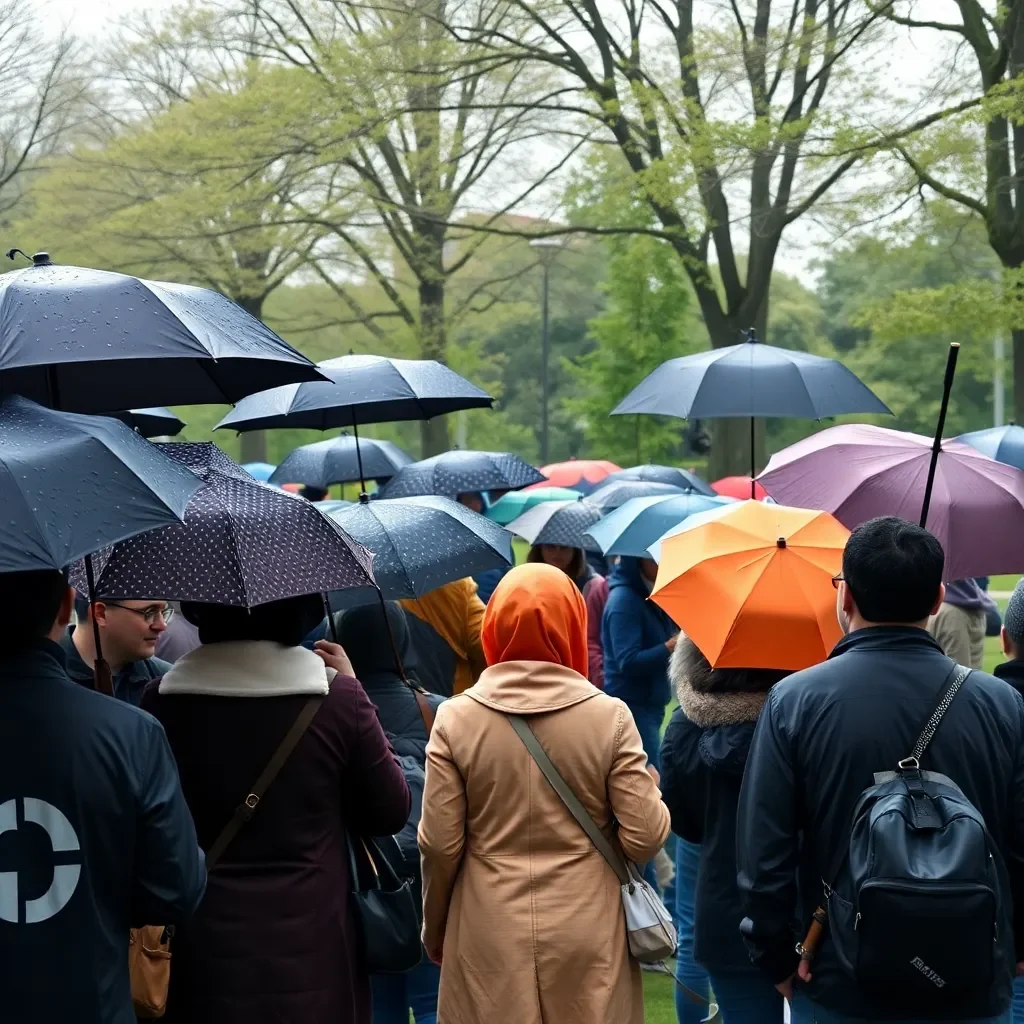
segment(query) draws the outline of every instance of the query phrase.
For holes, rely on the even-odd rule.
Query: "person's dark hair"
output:
[[[575,548],[573,557],[566,572],[569,577],[575,582],[583,576],[587,565],[584,550]],[[534,545],[528,550],[527,563],[545,563],[541,549],[542,545]]]
[[[843,576],[861,615],[867,622],[886,623],[917,623],[927,618],[936,600],[943,576],[944,553],[940,542],[928,531],[910,522],[891,516],[871,520],[856,528],[848,539],[843,556]]]
[[[318,502],[324,500],[328,494],[328,490],[324,488],[313,485],[303,485],[299,492],[301,496],[313,502]]]
[[[79,620],[83,622],[88,618],[91,606],[87,595],[76,592],[74,605],[76,614]]]
[[[689,637],[681,636],[678,643],[679,648],[675,658],[677,670],[687,680],[694,691],[701,693],[764,693],[790,673],[788,669],[722,668],[713,669],[707,659]]]
[[[277,642],[283,646],[298,647],[313,628],[323,620],[324,611],[322,597],[318,594],[290,598],[249,608],[182,601],[181,607],[183,616],[199,630],[200,639],[203,644],[251,640],[264,640]]]
[[[52,628],[68,588],[66,575],[58,570],[34,570],[0,574],[0,606],[5,610],[0,619],[0,652],[7,653],[14,649],[25,647],[46,636]]]

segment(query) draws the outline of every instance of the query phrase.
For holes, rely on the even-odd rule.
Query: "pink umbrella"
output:
[[[873,517],[894,515],[917,523],[920,518],[934,440],[918,434],[859,424],[847,424],[826,429],[774,455],[759,480],[774,499],[783,504],[829,511],[850,530]],[[966,444],[945,439],[938,457],[927,527],[941,542],[946,554],[946,579],[1024,571],[1024,472],[988,458]]]

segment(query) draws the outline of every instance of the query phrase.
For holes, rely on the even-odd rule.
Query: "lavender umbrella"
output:
[[[782,504],[828,511],[851,529],[872,518],[892,514],[916,523],[921,513],[934,441],[922,435],[860,424],[832,426],[774,455],[759,479],[771,496]],[[1024,535],[1024,472],[994,461],[964,443],[945,440],[938,456],[927,526],[942,544],[946,554],[945,578],[949,580],[998,573],[1024,571],[1024,548],[1018,539]]]
[[[183,523],[176,523],[104,549],[95,558],[97,596],[116,599],[155,599],[189,601],[248,607],[299,595],[365,587],[372,597],[375,587],[371,571],[372,555],[315,506],[297,495],[257,482],[210,442],[160,444],[161,450],[193,471],[207,484],[187,504]],[[85,580],[82,563],[72,569],[71,583],[78,588]]]

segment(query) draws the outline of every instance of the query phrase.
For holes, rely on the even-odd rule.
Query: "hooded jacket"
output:
[[[65,673],[61,646],[46,639],[21,651],[0,655],[0,972],[3,1024],[135,1024],[130,993],[127,956],[129,927],[151,924],[182,925],[203,897],[206,876],[203,859],[164,731],[153,717],[128,704],[75,684]]]
[[[623,556],[608,577],[609,593],[602,620],[604,692],[623,700],[629,706],[663,709],[669,702],[671,695],[667,671],[670,655],[665,643],[679,631],[670,617],[649,599],[649,592],[641,572],[639,559]]]
[[[823,895],[822,876],[831,872],[841,851],[849,845],[854,808],[876,772],[893,769],[908,753],[935,707],[953,665],[927,631],[912,627],[869,627],[842,638],[826,662],[790,676],[772,688],[755,729],[737,812],[737,868],[744,915],[741,927],[753,959],[773,984],[790,976],[799,962],[794,949]],[[998,930],[996,952],[1002,962],[990,990],[971,1000],[953,1000],[930,1020],[959,1020],[997,1016],[1009,1006],[1014,961],[1024,959],[1024,700],[1009,686],[977,670],[968,677],[946,713],[927,750],[923,768],[950,776],[983,816],[993,842],[1007,866],[1013,899],[1002,907],[1007,923]],[[813,1002],[853,1018],[880,1019],[920,1018],[919,1008],[901,1001],[897,991],[884,999],[860,989],[842,968],[826,929],[806,992]]]
[[[682,643],[672,655],[669,672],[679,703],[667,727],[661,752],[661,782],[663,799],[670,812],[673,832],[689,842],[701,845],[695,904],[694,959],[714,971],[753,970],[738,927],[743,916],[736,879],[736,814],[742,778],[757,719],[767,696],[767,688],[762,692],[705,692],[686,679]]]

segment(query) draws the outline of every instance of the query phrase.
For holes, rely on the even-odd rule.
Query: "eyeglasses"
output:
[[[835,589],[838,589],[840,582],[844,582],[844,577],[841,573],[832,577],[831,580],[832,584]]]
[[[102,602],[108,607],[114,607],[131,612],[143,618],[147,625],[153,625],[159,617],[166,626],[174,616],[174,608],[169,605],[151,605],[141,609],[136,609],[111,601]]]

